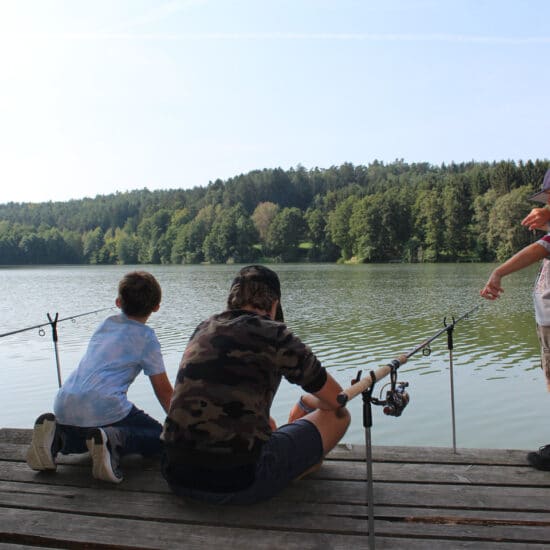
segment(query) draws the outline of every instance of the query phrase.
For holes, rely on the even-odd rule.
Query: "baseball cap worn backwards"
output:
[[[543,183],[541,189],[541,191],[534,194],[529,197],[529,200],[540,202],[547,203],[550,196],[550,169],[548,169],[544,177]]]
[[[275,272],[265,266],[257,265],[251,265],[245,267],[240,270],[230,286],[232,287],[237,284],[246,283],[247,281],[259,283],[265,285],[276,295],[279,302],[277,308],[275,320],[280,322],[284,322],[284,316],[280,302],[281,294],[279,277]]]

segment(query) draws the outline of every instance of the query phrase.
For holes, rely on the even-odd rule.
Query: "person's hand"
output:
[[[316,410],[312,404],[308,404],[303,398],[305,396],[301,396],[293,407],[290,412],[289,417],[288,423],[291,423],[295,421]],[[318,400],[314,398],[315,401],[319,401]]]
[[[531,230],[539,229],[546,230],[548,222],[550,222],[550,210],[546,208],[542,207],[532,209],[530,213],[521,221],[521,224]]]
[[[288,422],[289,423],[291,423],[303,417],[308,413],[297,404],[295,404],[292,408],[289,415]]]
[[[490,277],[485,286],[480,292],[480,296],[490,300],[494,300],[500,296],[500,294],[504,292],[504,290],[501,285],[501,276],[493,272]]]

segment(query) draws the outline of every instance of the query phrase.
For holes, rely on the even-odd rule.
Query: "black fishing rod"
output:
[[[48,322],[24,328],[1,334],[0,333],[0,338],[32,330],[40,329],[44,327],[52,324],[52,320],[49,314],[47,314],[48,318]],[[55,319],[56,324],[57,323],[69,320],[73,320],[80,317],[108,310],[113,309],[114,306],[106,308],[103,308],[91,311],[60,319]],[[56,312],[56,317],[58,315]]]

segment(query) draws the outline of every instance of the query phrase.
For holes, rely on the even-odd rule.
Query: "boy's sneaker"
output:
[[[55,458],[59,450],[59,439],[56,435],[57,427],[54,414],[50,413],[45,413],[37,418],[34,426],[31,444],[28,449],[26,459],[28,466],[34,470],[42,471],[45,470],[56,470],[57,466]]]
[[[540,470],[550,471],[550,444],[545,446],[540,447],[537,452],[531,452],[527,454],[527,459],[530,464],[534,467]]]
[[[114,483],[119,483],[124,479],[119,469],[119,459],[118,454],[114,448],[110,443],[106,432],[101,428],[93,428],[88,432],[86,444],[91,456],[93,464],[92,474],[94,478]]]

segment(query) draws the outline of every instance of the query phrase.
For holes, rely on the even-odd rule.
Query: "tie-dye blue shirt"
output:
[[[58,423],[75,426],[90,427],[109,425],[122,419],[131,411],[132,404],[127,398],[128,388],[142,370],[148,376],[164,373],[165,369],[159,342],[153,330],[143,323],[128,319],[123,313],[109,317],[103,321],[93,335],[84,356],[76,369],[72,372],[58,392],[53,406]]]

